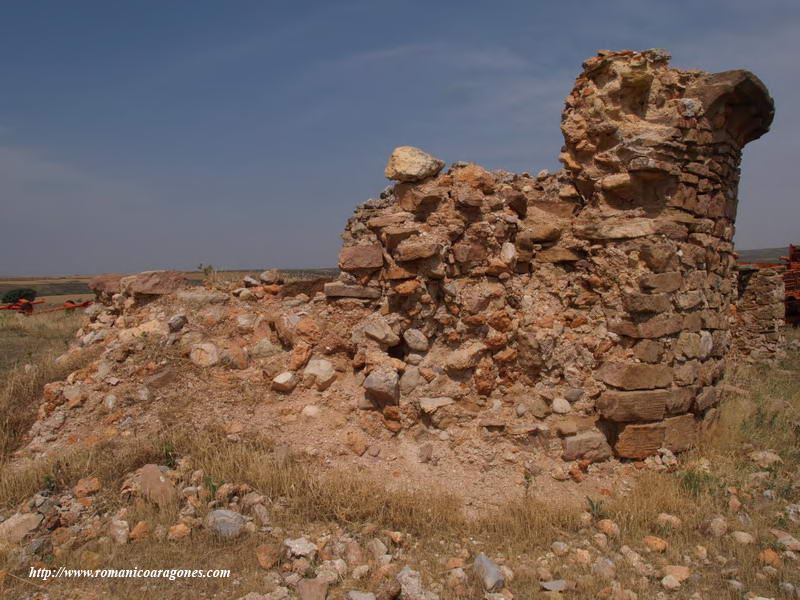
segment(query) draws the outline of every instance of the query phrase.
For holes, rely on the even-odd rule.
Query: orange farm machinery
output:
[[[33,300],[21,299],[13,303],[7,304],[0,304],[0,310],[6,310],[15,311],[27,316],[53,312],[65,310],[69,311],[80,308],[86,308],[94,302],[90,300],[84,302],[68,300],[58,306],[41,310],[35,310],[35,305],[44,304],[46,300]]]

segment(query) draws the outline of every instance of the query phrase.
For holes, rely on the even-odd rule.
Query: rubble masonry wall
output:
[[[733,237],[742,147],[769,130],[774,106],[762,82],[745,70],[713,74],[669,68],[666,52],[651,50],[643,52],[603,52],[586,61],[562,112],[562,171],[534,176],[487,170],[472,164],[455,164],[447,172],[404,178],[378,198],[358,207],[346,227],[340,261],[343,277],[325,287],[330,302],[362,302],[375,310],[353,335],[360,343],[355,365],[364,371],[366,399],[382,411],[414,407],[436,426],[472,419],[512,435],[526,435],[514,419],[528,414],[528,431],[552,413],[572,415],[582,424],[563,438],[564,458],[600,456],[609,444],[620,457],[642,458],[664,447],[685,451],[718,414],[716,389],[731,342],[729,315],[732,301]]]

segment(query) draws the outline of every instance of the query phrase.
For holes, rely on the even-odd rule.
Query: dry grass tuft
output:
[[[80,314],[60,312],[46,315],[26,317],[15,313],[0,315],[0,346],[3,350],[0,362],[0,462],[18,447],[21,437],[33,423],[43,387],[46,383],[62,379],[79,366],[74,361],[57,364],[54,359],[65,351],[68,343],[80,325]]]
[[[527,498],[511,502],[483,516],[471,525],[472,533],[490,541],[494,545],[518,549],[546,548],[564,532],[574,533],[580,528],[579,509],[573,505],[545,501],[544,499]]]
[[[149,462],[164,463],[164,444],[159,438],[142,437],[127,441],[109,440],[100,442],[90,447],[83,447],[64,453],[26,462],[0,471],[0,507],[13,506],[36,493],[43,490],[61,490],[70,488],[82,477],[98,477],[103,481],[106,488],[119,488],[123,475]]]
[[[194,467],[202,469],[214,486],[224,483],[248,483],[273,500],[282,499],[280,518],[288,524],[331,522],[347,525],[369,522],[387,528],[423,534],[434,531],[452,531],[463,525],[460,502],[453,495],[433,490],[429,493],[394,491],[390,493],[378,483],[362,477],[346,473],[320,473],[311,465],[300,462],[274,450],[270,441],[263,439],[246,439],[236,445],[226,441],[221,434],[208,433],[179,434],[168,442],[179,456],[189,456]]]

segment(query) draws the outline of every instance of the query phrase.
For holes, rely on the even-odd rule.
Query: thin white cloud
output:
[[[389,66],[393,63],[405,61],[415,61],[423,59],[436,65],[458,70],[471,69],[479,69],[498,72],[523,70],[530,67],[530,63],[526,58],[503,46],[487,45],[476,47],[458,43],[439,41],[406,44],[385,48],[377,48],[329,59],[325,59],[310,68],[310,72],[315,75],[321,71],[337,70],[350,71],[373,67]]]
[[[524,57],[505,47],[493,45],[489,46],[475,47],[457,43],[439,41],[437,42],[414,43],[385,48],[380,48],[355,53],[341,57],[321,61],[317,68],[351,70],[398,61],[424,59],[432,61],[437,64],[460,69],[484,69],[490,71],[512,71],[530,68],[530,62]]]

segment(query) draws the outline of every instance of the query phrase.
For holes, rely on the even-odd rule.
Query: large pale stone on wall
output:
[[[436,158],[415,147],[409,146],[402,146],[395,149],[390,157],[384,173],[386,178],[404,182],[418,181],[437,174],[444,167],[444,161]]]
[[[557,224],[552,222],[541,221],[533,222],[529,219],[524,223],[523,228],[517,236],[518,243],[521,237],[536,243],[543,242],[549,242],[557,240],[560,236],[563,228]]]
[[[365,335],[379,343],[389,347],[394,346],[400,343],[400,338],[391,328],[384,318],[380,314],[370,318],[363,323],[363,331]],[[354,341],[358,338],[355,336]]]
[[[625,309],[630,313],[662,313],[672,309],[672,304],[668,295],[664,294],[642,294],[634,293],[632,294],[625,294],[622,298]]]
[[[657,231],[653,219],[641,218],[634,218],[622,219],[606,218],[577,223],[574,230],[576,236],[592,240],[604,240],[625,239],[641,237],[652,235]]]
[[[313,382],[319,391],[323,391],[329,387],[336,378],[336,372],[334,366],[330,361],[322,359],[317,359],[309,361],[303,373],[304,378]]]
[[[379,404],[397,404],[400,392],[399,387],[399,378],[398,374],[395,370],[384,367],[379,367],[372,370],[365,380],[363,385],[368,397]]]
[[[694,388],[686,387],[677,387],[672,389],[658,390],[624,391],[606,390],[597,401],[597,408],[603,418],[617,422],[636,422],[661,420],[664,416],[685,413],[690,409],[695,393]]]
[[[395,254],[398,261],[404,262],[408,262],[431,257],[439,253],[441,247],[438,242],[424,239],[415,238],[404,240],[398,247]]]

